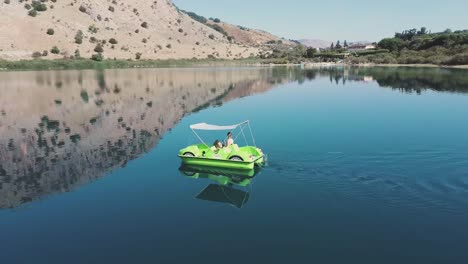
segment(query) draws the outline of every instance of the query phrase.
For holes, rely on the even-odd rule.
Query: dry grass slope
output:
[[[194,20],[177,9],[170,0],[145,0],[135,1],[113,0],[47,0],[41,2],[19,1],[0,2],[0,59],[9,60],[31,59],[34,53],[35,58],[52,59],[80,56],[84,58],[89,58],[98,53],[109,59],[180,59],[203,58],[222,58],[227,59],[244,58],[258,55],[259,48],[248,45],[243,45],[230,42],[226,36],[207,26]]]

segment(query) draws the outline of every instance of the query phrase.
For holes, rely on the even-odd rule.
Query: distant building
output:
[[[374,44],[354,44],[356,45],[351,45],[348,47],[348,51],[350,52],[354,52],[366,50],[376,49],[376,45]]]

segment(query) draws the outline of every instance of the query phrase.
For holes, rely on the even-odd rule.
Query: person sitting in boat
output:
[[[214,150],[219,150],[223,148],[224,147],[222,143],[220,142],[222,141],[216,140],[215,141],[213,145]]]
[[[228,138],[226,144],[227,147],[231,147],[229,146],[234,145],[234,140],[232,136],[232,132],[228,132],[227,136]]]

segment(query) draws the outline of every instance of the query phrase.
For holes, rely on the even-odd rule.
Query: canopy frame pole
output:
[[[248,122],[247,125],[249,129],[251,137],[252,137],[253,143],[255,147],[257,147],[254,136],[253,135],[252,130],[250,124],[250,122]]]
[[[206,143],[195,131],[194,129],[191,129],[192,131],[197,137],[205,146],[209,147],[208,143],[207,145]]]
[[[247,147],[249,145],[244,132],[243,129],[242,125],[241,124],[240,128],[245,141]]]

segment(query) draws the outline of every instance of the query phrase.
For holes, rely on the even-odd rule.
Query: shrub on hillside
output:
[[[104,52],[103,48],[101,44],[98,44],[94,49],[95,52],[100,53]]]
[[[78,44],[82,44],[83,40],[83,32],[80,30],[79,29],[75,35],[75,43]]]
[[[109,43],[114,45],[118,43],[118,42],[115,38],[111,38],[110,40],[109,38]]]
[[[116,11],[115,10],[113,6],[109,6],[108,10],[112,12]]]
[[[458,54],[452,57],[451,58],[444,61],[443,64],[448,65],[468,65],[468,53],[463,53],[465,54]]]
[[[220,23],[222,21],[218,18],[215,18],[213,21],[216,23]]]
[[[40,12],[46,11],[47,10],[47,6],[39,1],[33,1],[32,4],[32,8],[37,11]]]
[[[24,6],[24,7],[26,10],[30,10],[32,8],[30,4],[26,3]]]
[[[172,47],[172,46],[173,45],[169,44],[165,46],[169,49],[173,48]]]
[[[92,60],[97,61],[102,61],[104,59],[104,55],[103,57],[102,53],[95,53],[97,54],[93,54],[91,58]]]
[[[86,12],[86,8],[84,6],[80,6],[79,8],[79,12],[80,11],[84,13]]]
[[[209,38],[213,40],[215,39],[215,36],[212,34],[211,35],[210,33]]]
[[[138,60],[140,60],[142,55],[142,53],[138,52],[135,54],[135,58]]]
[[[48,56],[48,52],[49,51],[45,50],[42,52],[42,56],[45,56],[43,57]]]
[[[98,32],[98,28],[94,25],[90,25],[88,28],[88,30],[90,33],[94,33],[94,34]]]
[[[55,46],[49,51],[54,54],[59,54],[60,52],[60,51],[57,46]]]
[[[207,21],[208,20],[204,17],[197,14],[193,12],[189,12],[183,11],[184,12],[193,19],[201,23],[205,24]]]
[[[55,31],[54,33],[54,29],[50,28],[48,29],[47,30],[47,34],[50,35],[54,35]]]
[[[10,0],[4,0],[5,5],[6,4],[10,4]]]
[[[29,11],[28,14],[28,15],[32,17],[36,17],[37,15],[37,11],[33,9]]]
[[[74,55],[75,59],[80,59],[81,57],[80,51],[77,49],[76,51],[75,49]]]
[[[143,22],[141,25],[141,27],[146,28],[148,28],[148,23],[147,22]]]
[[[40,58],[42,56],[41,52],[34,52],[32,55],[33,58]]]

